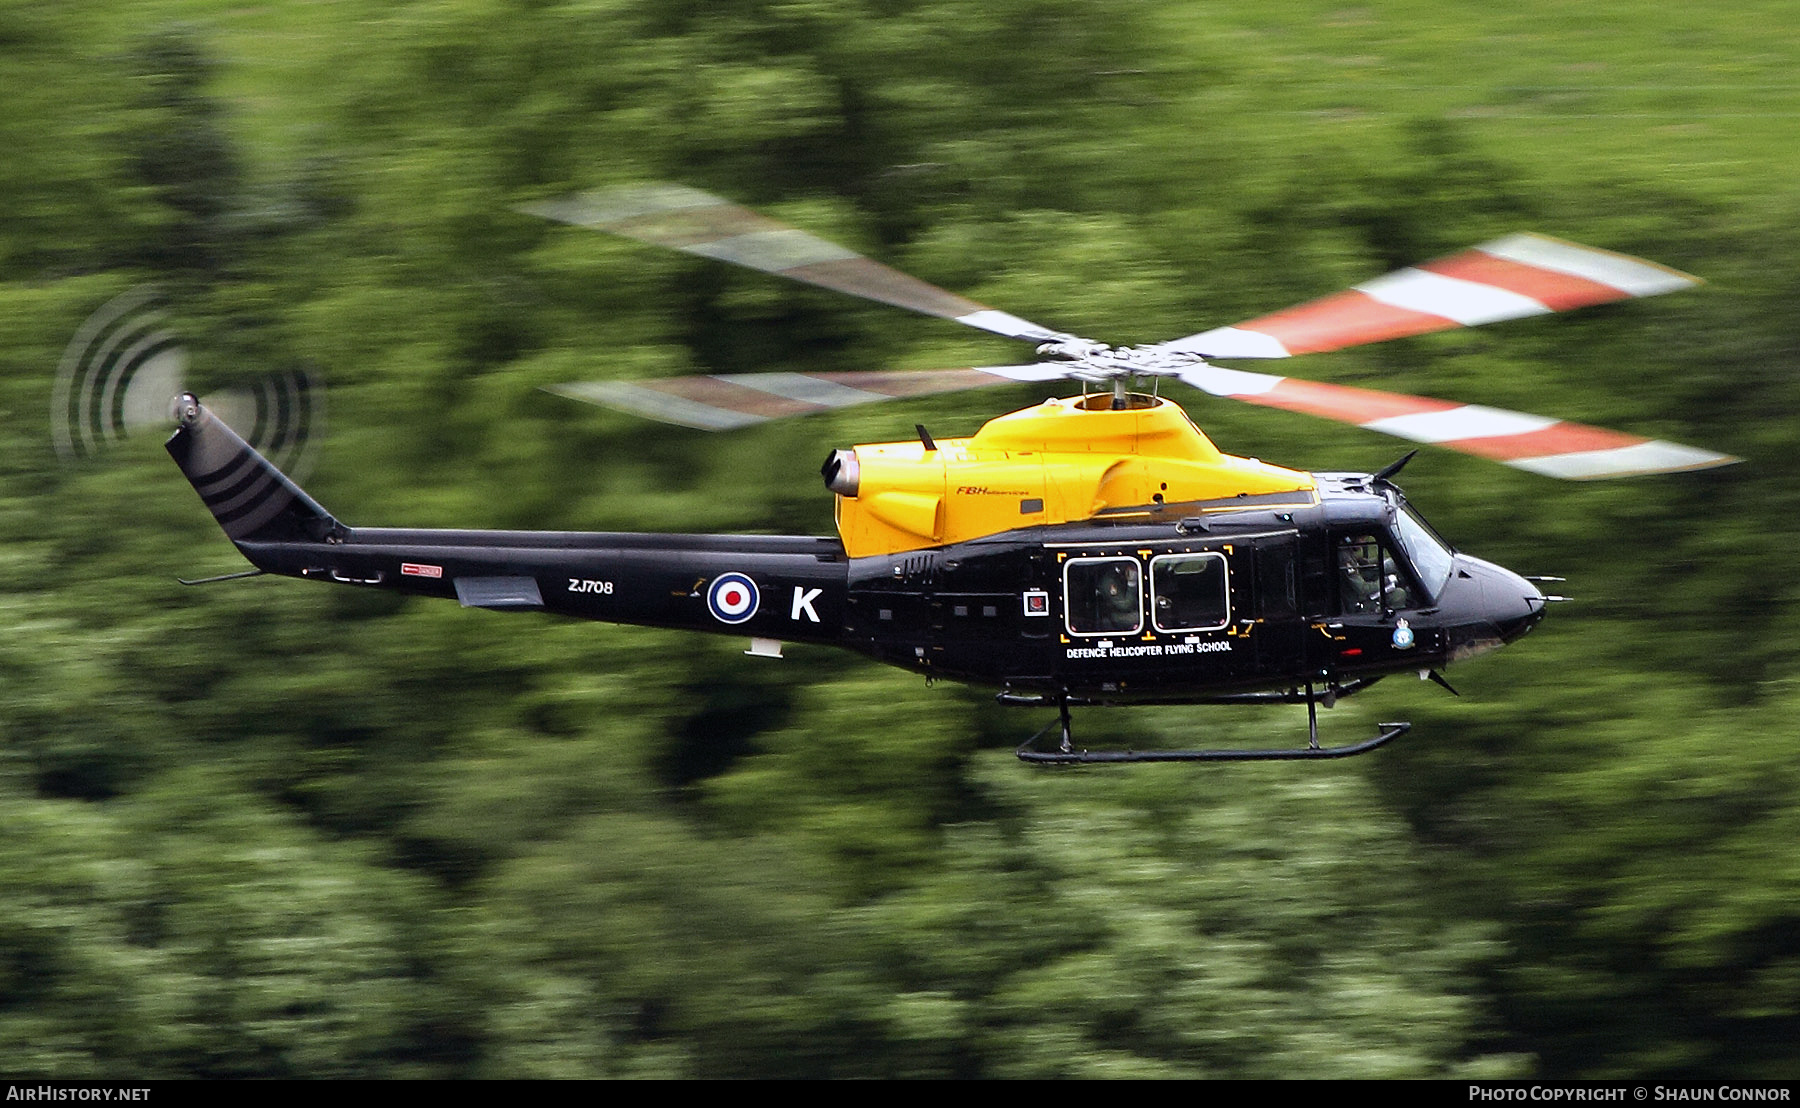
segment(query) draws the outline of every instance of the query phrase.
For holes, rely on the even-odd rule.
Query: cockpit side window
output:
[[[1068,631],[1073,635],[1128,634],[1141,630],[1143,623],[1142,596],[1142,576],[1137,559],[1129,557],[1072,558],[1064,566],[1065,612]]]
[[[1393,546],[1383,536],[1373,533],[1359,533],[1340,536],[1335,543],[1340,609],[1343,614],[1382,614],[1387,611],[1406,609],[1416,606],[1411,576],[1396,557]]]

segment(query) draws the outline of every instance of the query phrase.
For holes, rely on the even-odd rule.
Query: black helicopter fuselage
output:
[[[1520,637],[1541,618],[1546,600],[1529,581],[1489,563],[1452,551],[1425,527],[1391,484],[1362,475],[1320,474],[1310,504],[1198,503],[1064,524],[1028,527],[924,550],[852,559],[836,537],[349,528],[340,523],[203,408],[190,401],[168,449],[244,556],[262,572],[459,601],[462,605],[742,636],[761,654],[778,655],[781,642],[816,643],[845,648],[924,675],[995,687],[1012,703],[1197,702],[1278,697],[1306,688],[1353,690],[1386,673],[1430,671]]]

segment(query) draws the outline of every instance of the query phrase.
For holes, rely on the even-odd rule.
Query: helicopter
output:
[[[1022,761],[1047,764],[1325,759],[1366,753],[1409,731],[1407,722],[1381,723],[1373,739],[1321,746],[1317,710],[1393,674],[1414,673],[1451,689],[1442,670],[1525,636],[1557,599],[1543,583],[1455,549],[1410,504],[1394,479],[1415,451],[1375,473],[1300,471],[1222,452],[1160,388],[1175,381],[1210,395],[1311,414],[1559,478],[1581,480],[1704,469],[1738,461],[1725,454],[1536,415],[1228,368],[1212,360],[1274,359],[1675,291],[1698,280],[1648,261],[1534,234],[1516,234],[1257,319],[1143,347],[1113,347],[981,305],[719,197],[680,185],[635,185],[525,205],[527,213],[790,278],[1037,344],[1036,362],[944,370],[733,374],[567,384],[552,391],[662,421],[716,432],[810,412],[1007,382],[1080,383],[1081,391],[991,419],[970,437],[936,439],[920,424],[911,439],[831,450],[820,472],[835,505],[836,536],[552,532],[351,527],[339,521],[190,393],[177,397],[169,453],[252,569],[205,581],[272,574],[456,600],[464,606],[747,636],[751,656],[779,657],[786,642],[839,646],[916,673],[996,689],[1000,704],[1054,708],[1057,718],[1017,748]],[[1088,749],[1073,742],[1071,707],[1133,704],[1305,704],[1307,744],[1274,748]]]

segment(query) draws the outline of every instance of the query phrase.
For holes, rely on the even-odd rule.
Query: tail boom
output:
[[[843,633],[849,564],[836,537],[353,528],[341,523],[189,394],[176,401],[179,427],[166,447],[228,536],[250,563],[266,573],[391,590],[413,595],[456,599],[466,607],[535,610],[606,622],[658,626],[800,642],[839,643]]]

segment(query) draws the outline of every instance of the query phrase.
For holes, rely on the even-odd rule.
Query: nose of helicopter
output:
[[[1445,589],[1444,614],[1449,617],[1452,660],[1490,651],[1523,637],[1541,621],[1548,605],[1545,597],[1533,582],[1494,563],[1458,554],[1451,586]]]
[[[1534,583],[1502,567],[1492,566],[1493,574],[1483,582],[1484,601],[1503,642],[1510,643],[1524,636],[1541,621],[1548,606],[1545,596]]]

